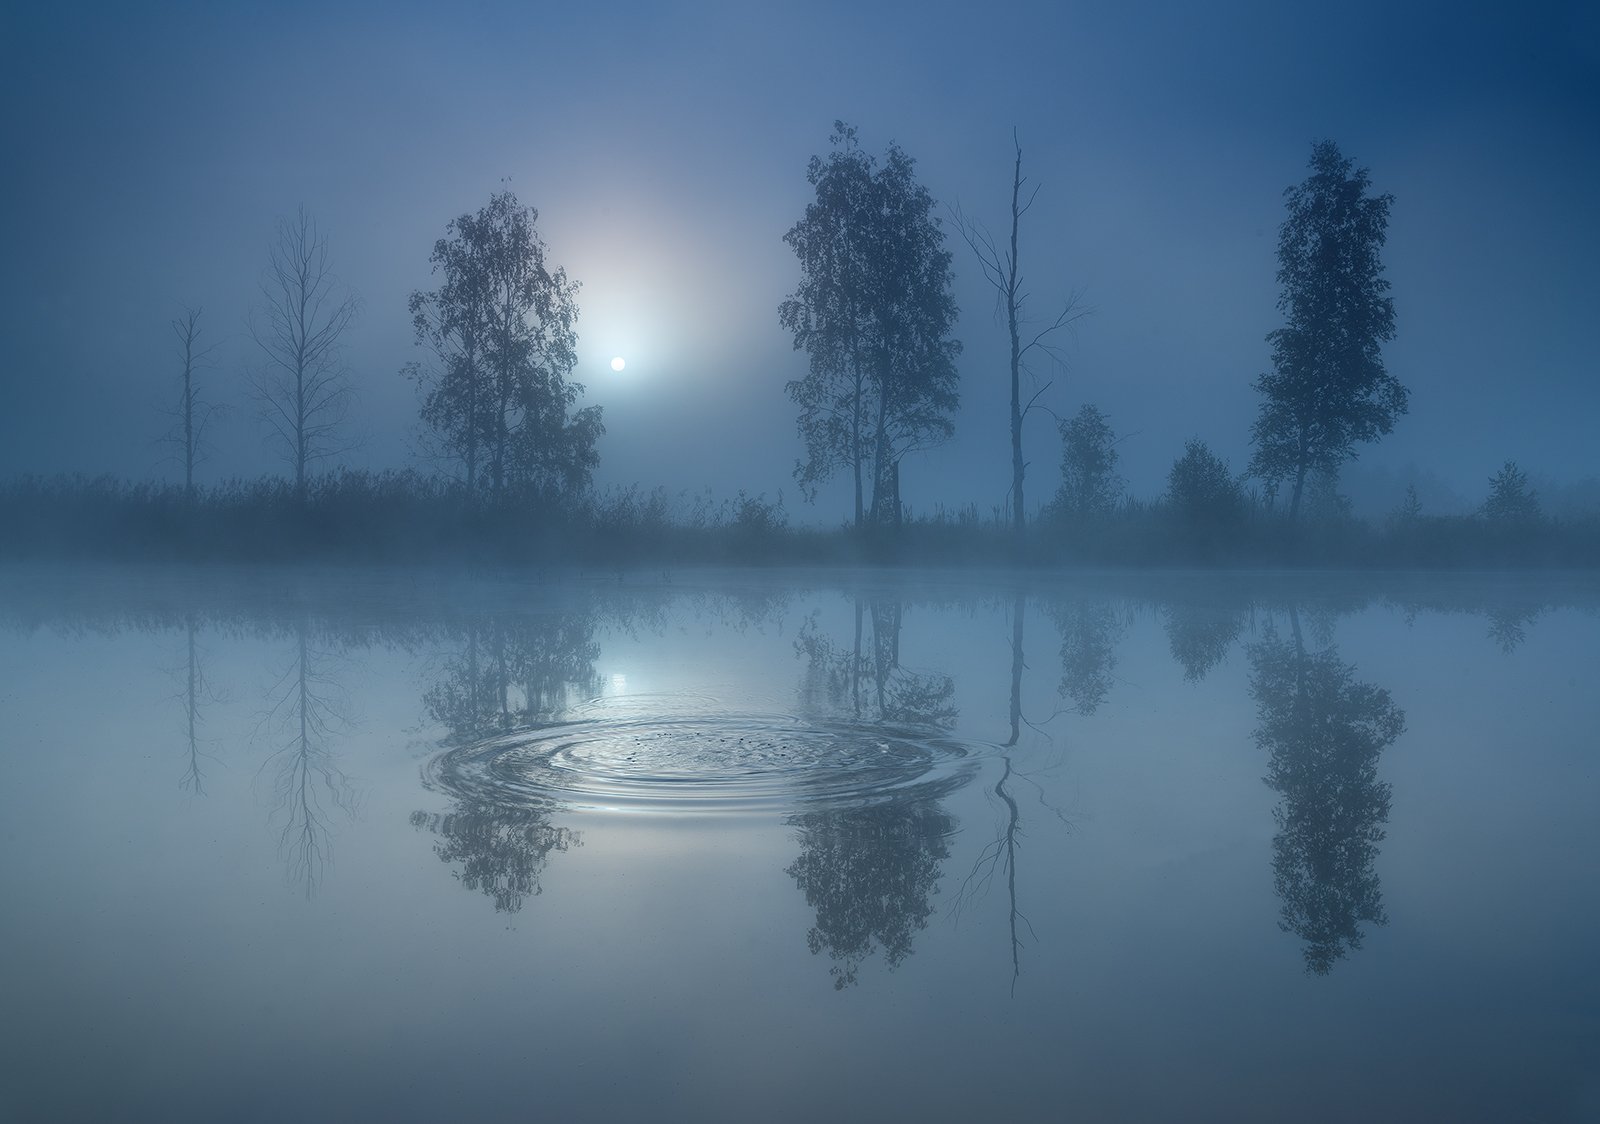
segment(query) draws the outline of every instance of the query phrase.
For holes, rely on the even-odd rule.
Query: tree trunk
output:
[[[1306,475],[1306,468],[1303,464],[1298,467],[1291,497],[1290,512],[1290,522],[1297,522]]]
[[[854,390],[852,402],[852,459],[854,474],[854,504],[855,528],[858,533],[863,528],[864,518],[861,441],[860,426],[863,386],[859,356],[852,343],[854,378]]]
[[[1014,597],[1012,649],[1011,684],[1009,707],[1010,736],[1005,745],[1009,747],[1017,745],[1020,737],[1021,705],[1021,688],[1024,665],[1023,645],[1024,633],[1024,614],[1026,602],[1025,594],[1019,591]]]
[[[853,658],[851,673],[853,704],[853,715],[858,721],[861,716],[861,681],[863,622],[863,605],[861,597],[858,593],[855,598],[855,624]]]
[[[878,409],[875,430],[875,440],[873,478],[874,488],[872,502],[872,516],[874,524],[881,524],[884,520],[884,510],[887,461],[888,457],[887,418],[887,396],[880,386]]]
[[[1010,269],[1006,294],[1007,315],[1010,339],[1010,412],[1013,480],[1013,531],[1019,546],[1025,533],[1024,479],[1025,471],[1022,448],[1022,411],[1020,401],[1020,371],[1021,349],[1019,331],[1017,301],[1019,282],[1018,257],[1018,236],[1020,220],[1020,174],[1021,152],[1019,144],[1016,148],[1013,183]]]

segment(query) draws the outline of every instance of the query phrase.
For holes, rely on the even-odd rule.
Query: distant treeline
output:
[[[419,472],[342,470],[295,481],[272,477],[197,487],[126,482],[112,477],[28,477],[0,485],[0,561],[68,557],[142,561],[528,563],[616,568],[706,563],[1224,567],[1318,566],[1428,568],[1600,566],[1600,519],[1560,520],[1525,511],[1499,512],[1491,502],[1472,516],[1430,516],[1405,506],[1380,521],[1362,520],[1338,505],[1292,518],[1231,484],[1216,491],[1175,480],[1159,500],[1128,499],[1088,513],[1047,506],[1020,545],[1005,509],[910,512],[900,528],[795,527],[780,502],[742,493],[732,500],[631,489],[576,497],[558,492],[508,491],[496,502],[455,482]]]

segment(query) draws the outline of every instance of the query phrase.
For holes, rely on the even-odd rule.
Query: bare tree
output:
[[[986,281],[997,291],[997,311],[1003,311],[1007,322],[1010,344],[1010,421],[1012,464],[1012,507],[1014,532],[1019,541],[1025,531],[1024,478],[1027,465],[1023,455],[1022,434],[1024,418],[1051,384],[1039,388],[1024,406],[1021,400],[1021,372],[1027,368],[1028,355],[1038,349],[1061,361],[1050,341],[1050,337],[1088,312],[1080,307],[1078,294],[1069,294],[1056,316],[1046,323],[1030,325],[1024,310],[1028,298],[1019,264],[1019,222],[1033,204],[1039,188],[1035,186],[1023,201],[1022,190],[1027,181],[1021,174],[1022,151],[1014,129],[1013,135],[1015,151],[1009,248],[1000,247],[986,228],[966,218],[958,206],[952,213],[960,233],[978,259]],[[1038,327],[1024,342],[1024,333]]]
[[[355,446],[346,428],[354,392],[341,358],[343,337],[358,312],[358,300],[341,287],[330,268],[327,241],[303,205],[293,218],[280,218],[261,286],[265,309],[251,320],[248,328],[266,363],[251,377],[262,419],[294,470],[296,495],[304,499],[308,465],[343,452]]]
[[[210,451],[204,436],[208,423],[220,408],[202,398],[197,381],[199,372],[206,367],[216,345],[201,345],[200,308],[185,308],[184,313],[170,322],[177,338],[181,367],[179,400],[171,413],[173,425],[163,440],[177,449],[176,455],[183,465],[186,498],[192,500],[194,495],[194,471]]]

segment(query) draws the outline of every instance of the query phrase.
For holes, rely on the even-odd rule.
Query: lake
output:
[[[1600,769],[1600,587],[1591,576],[679,571],[623,574],[15,566],[0,570],[0,719],[5,753],[0,870],[0,1118],[26,1120],[1600,1120]]]

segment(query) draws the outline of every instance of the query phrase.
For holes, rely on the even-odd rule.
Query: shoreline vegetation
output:
[[[1156,501],[1125,500],[1110,510],[1078,515],[1044,507],[1019,544],[1007,510],[910,511],[898,527],[792,526],[782,501],[741,492],[731,500],[630,488],[577,498],[555,492],[509,491],[495,503],[458,483],[413,471],[341,470],[308,478],[302,486],[277,477],[193,488],[99,477],[27,477],[0,484],[0,561],[80,560],[162,562],[537,565],[621,570],[682,565],[755,565],[1183,569],[1600,569],[1600,518],[1567,519],[1486,509],[1473,515],[1432,516],[1406,509],[1372,521],[1338,510],[1292,518],[1248,496],[1220,511],[1166,497]]]
[[[1543,505],[1527,472],[1508,459],[1470,515],[1426,511],[1414,483],[1389,514],[1363,519],[1339,490],[1341,468],[1409,411],[1409,391],[1385,369],[1381,349],[1395,334],[1395,312],[1381,259],[1393,196],[1373,193],[1369,176],[1330,141],[1314,143],[1306,179],[1288,189],[1278,245],[1281,327],[1268,334],[1272,369],[1254,380],[1260,399],[1249,465],[1237,474],[1199,435],[1187,441],[1154,499],[1128,492],[1113,420],[1091,401],[1056,421],[1062,443],[1059,476],[1026,478],[1022,423],[1052,384],[1023,388],[1030,352],[1059,361],[1051,336],[1087,313],[1069,294],[1053,318],[1028,324],[1018,258],[1023,152],[1014,135],[1009,244],[956,211],[952,219],[1005,309],[1010,338],[1011,489],[995,507],[913,507],[901,494],[902,464],[951,438],[961,402],[952,256],[933,195],[915,178],[915,160],[892,143],[881,159],[861,147],[853,127],[836,121],[829,156],[811,158],[807,178],[817,195],[783,240],[799,259],[801,282],[777,311],[808,371],[785,385],[805,451],[793,472],[802,499],[814,503],[825,480],[849,481],[853,508],[834,525],[795,525],[779,496],[594,487],[604,415],[575,380],[578,284],[548,257],[534,210],[507,190],[449,222],[429,258],[437,288],[412,291],[408,301],[419,357],[401,370],[418,390],[417,467],[376,471],[339,464],[356,445],[356,388],[341,352],[360,303],[333,274],[326,235],[303,207],[279,222],[250,330],[258,361],[249,381],[263,430],[280,455],[280,475],[198,484],[218,387],[200,378],[215,349],[194,307],[173,322],[181,371],[168,435],[183,484],[78,475],[0,480],[0,561],[67,558],[154,562],[530,565],[623,570],[695,565],[1211,569],[1600,569],[1600,508]]]

